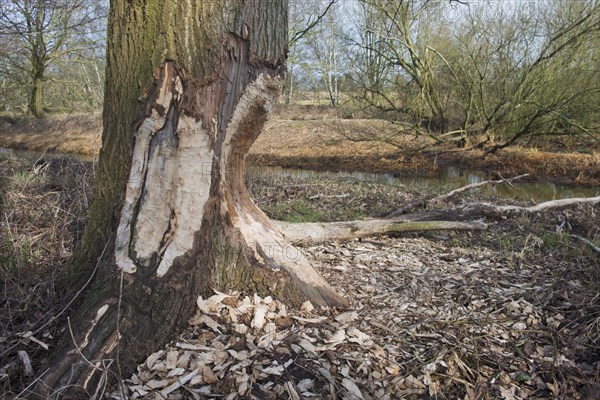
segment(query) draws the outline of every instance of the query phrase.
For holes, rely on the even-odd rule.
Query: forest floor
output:
[[[573,238],[572,233],[600,245],[600,205],[579,207],[487,221],[490,227],[486,231],[409,234],[306,246],[302,249],[327,280],[350,300],[353,309],[342,312],[305,305],[295,310],[271,298],[261,298],[251,293],[216,294],[197,303],[203,311],[189,321],[189,329],[163,349],[150,356],[120,388],[106,388],[123,398],[165,399],[242,398],[273,399],[428,399],[597,399],[600,388],[600,257],[589,245]],[[82,232],[94,185],[94,164],[62,160],[39,162],[0,156],[1,219],[0,264],[3,288],[0,318],[0,397],[12,398],[41,373],[48,353],[67,332],[64,327],[68,300],[56,292],[55,282]],[[288,221],[320,220],[327,221],[382,216],[411,201],[436,194],[397,184],[337,178],[252,176],[248,184],[258,205],[271,217]],[[456,198],[457,203],[483,199],[476,192]],[[25,360],[31,360],[33,373],[25,368]]]
[[[431,176],[439,172],[440,167],[449,165],[486,172],[495,177],[506,177],[528,173],[531,180],[545,180],[591,186],[600,186],[600,141],[585,136],[569,137],[552,137],[533,139],[492,154],[486,154],[480,150],[466,150],[455,147],[451,144],[438,145],[431,139],[425,136],[415,137],[407,127],[376,119],[340,118],[335,111],[326,107],[292,106],[279,106],[276,110],[250,152],[250,163],[255,165],[288,167],[318,170],[337,170]],[[28,116],[15,121],[0,120],[0,147],[47,152],[81,154],[93,157],[97,154],[101,145],[102,120],[99,112],[86,114],[52,115],[40,120]]]

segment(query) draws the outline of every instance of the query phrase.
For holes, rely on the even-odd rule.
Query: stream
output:
[[[433,177],[413,176],[400,176],[393,174],[368,173],[340,171],[336,172],[307,170],[276,167],[249,167],[247,173],[250,178],[265,176],[275,178],[281,177],[312,178],[318,177],[351,180],[401,186],[418,191],[429,191],[433,189],[440,189],[444,193],[469,184],[478,183],[490,179],[485,172],[467,170],[449,166],[441,167],[438,175]],[[511,186],[507,184],[485,186],[479,189],[483,194],[516,200],[533,201],[537,203],[558,199],[578,197],[592,197],[600,195],[600,187],[573,186],[554,182],[524,182],[514,181]]]
[[[352,180],[399,186],[418,191],[429,191],[436,189],[444,193],[469,184],[477,183],[490,179],[485,172],[468,170],[449,166],[441,167],[438,175],[433,177],[413,176],[400,176],[395,174],[354,172],[342,171],[335,172],[329,171],[320,171],[275,167],[249,166],[247,176],[251,179],[260,177],[277,178],[291,177],[296,178],[317,178],[315,177]],[[533,201],[537,203],[551,200],[576,197],[591,197],[600,195],[600,187],[573,186],[554,182],[524,182],[514,181],[511,186],[504,184],[484,187],[480,189],[483,194],[516,200]],[[0,148],[0,157],[16,157],[37,160],[50,160],[68,158],[82,162],[96,162],[96,157],[92,156],[56,153],[44,153]]]

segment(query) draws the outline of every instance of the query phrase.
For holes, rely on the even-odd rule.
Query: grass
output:
[[[394,211],[398,206],[418,196],[417,191],[412,191],[396,185],[391,185],[340,177],[317,177],[287,176],[283,177],[271,176],[258,176],[249,178],[247,184],[250,189],[257,204],[270,218],[290,222],[326,222],[351,220],[369,217],[373,218],[382,217]]]
[[[278,204],[265,207],[264,211],[271,219],[280,220],[288,222],[316,222],[322,220],[323,216],[321,212],[302,200],[295,200],[284,204]]]
[[[23,238],[21,241],[12,239],[15,237],[6,229],[3,234],[5,240],[2,247],[3,261],[8,265],[12,267],[11,269],[18,270],[22,270],[31,266],[35,261],[33,256],[31,253],[31,247],[27,238]]]
[[[324,207],[317,202],[303,199],[295,199],[286,203],[265,206],[263,210],[271,219],[295,223],[333,221],[345,221],[365,218],[368,215],[362,210],[353,208],[349,208],[344,205],[336,205],[330,208]]]

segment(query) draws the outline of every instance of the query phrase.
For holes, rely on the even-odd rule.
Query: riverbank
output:
[[[258,398],[295,398],[282,389],[289,381],[303,388],[308,381],[321,398],[342,398],[357,389],[365,398],[475,398],[591,399],[600,387],[599,316],[600,259],[590,246],[570,236],[574,234],[600,244],[598,204],[489,221],[486,231],[415,233],[306,246],[302,249],[322,275],[351,302],[352,309],[340,315],[331,310],[288,309],[289,318],[275,321],[269,335],[275,335],[277,346],[262,348],[256,342],[267,334],[248,325],[248,335],[226,319],[227,315],[206,315],[205,323],[195,322],[169,347],[143,364],[126,384],[129,395],[152,399],[179,378],[192,373],[202,361],[202,377],[221,375],[223,379],[191,380],[171,395],[197,393],[224,397],[245,387]],[[0,157],[0,182],[2,230],[0,245],[0,271],[3,278],[0,354],[0,397],[12,398],[34,379],[25,375],[20,357],[24,353],[31,359],[34,376],[42,372],[45,359],[55,346],[64,334],[64,308],[69,300],[56,291],[56,278],[67,264],[82,232],[94,186],[94,165],[66,159],[48,163]],[[257,174],[248,178],[248,186],[256,203],[272,218],[287,221],[332,221],[377,217],[425,196],[420,191],[395,183],[359,181],[350,178],[278,177]],[[455,199],[457,204],[467,201],[495,201],[478,193],[466,193]],[[158,367],[166,357],[189,360],[177,365],[181,371]],[[286,374],[277,373],[275,360],[284,359]],[[201,353],[188,351],[195,345],[203,345]],[[216,332],[208,323],[212,317],[218,325]],[[252,314],[240,322],[252,321]]]
[[[437,174],[442,166],[458,166],[462,168],[487,172],[492,177],[506,177],[528,173],[531,180],[560,182],[575,185],[600,186],[600,143],[591,141],[587,143],[567,138],[538,140],[525,146],[515,146],[490,155],[478,150],[459,150],[445,146],[436,146],[432,140],[422,136],[417,138],[402,132],[405,128],[382,120],[360,119],[341,119],[325,109],[316,113],[296,108],[283,108],[277,110],[267,123],[263,133],[250,150],[249,159],[251,165],[274,166],[320,170],[339,170],[410,175],[431,176]],[[40,120],[25,118],[14,123],[0,120],[0,147],[43,152],[75,153],[93,156],[99,154],[102,124],[100,112],[88,114],[54,115]]]

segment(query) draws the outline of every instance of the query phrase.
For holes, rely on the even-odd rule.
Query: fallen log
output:
[[[556,200],[549,201],[545,202],[532,206],[527,207],[511,206],[499,206],[498,208],[502,210],[510,211],[527,212],[536,212],[556,208],[561,208],[575,205],[588,204],[594,205],[600,203],[600,195],[595,197],[583,198],[571,198]]]
[[[458,221],[411,221],[404,219],[375,219],[351,221],[324,223],[289,223],[278,221],[273,222],[287,240],[295,244],[320,243],[332,240],[346,240],[356,238],[362,238],[375,235],[394,233],[446,230],[486,230],[488,225],[481,221],[464,222]]]
[[[554,209],[586,204],[593,205],[600,203],[600,196],[585,198],[572,198],[548,201],[535,205],[529,206],[503,205],[494,205],[486,203],[470,203],[464,206],[458,208],[462,218],[471,218],[484,216],[487,217],[505,217],[512,214],[527,213],[534,213]]]
[[[406,214],[395,218],[399,219],[424,221],[429,220],[446,220],[455,221],[468,220],[485,217],[490,218],[503,218],[522,213],[535,213],[555,209],[569,207],[586,204],[593,205],[600,203],[600,196],[595,197],[583,198],[574,198],[555,200],[544,202],[536,205],[528,206],[504,205],[496,205],[482,202],[470,203],[453,208],[434,210],[426,210],[410,214]]]
[[[521,213],[532,213],[583,204],[600,204],[600,196],[588,198],[573,198],[550,201],[531,206],[499,205],[484,203],[471,203],[451,209],[435,210],[430,210],[404,215],[394,218],[374,219],[324,223],[288,223],[274,220],[275,225],[286,238],[295,244],[319,243],[331,240],[345,240],[382,234],[444,230],[480,230],[487,229],[487,224],[479,220],[473,221],[473,219],[485,217],[492,218],[504,218]]]

